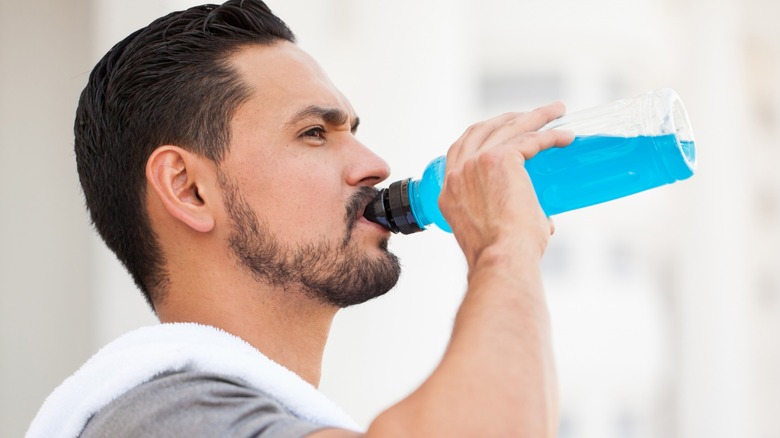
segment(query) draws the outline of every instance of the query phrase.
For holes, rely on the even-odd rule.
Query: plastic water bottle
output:
[[[601,203],[688,178],[693,175],[696,163],[694,138],[684,106],[677,93],[670,89],[661,89],[561,117],[541,129],[563,128],[573,131],[576,139],[567,147],[546,149],[524,163],[541,206],[548,216]],[[433,224],[446,231],[452,231],[438,208],[438,200],[444,178],[445,156],[433,160],[426,168],[421,179],[414,180],[410,178],[394,182],[387,189],[382,189],[365,213],[365,217],[397,233],[409,234],[420,231]]]

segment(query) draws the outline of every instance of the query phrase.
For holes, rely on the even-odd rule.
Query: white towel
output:
[[[358,430],[358,426],[340,409],[313,386],[286,368],[268,358],[242,339],[213,327],[189,323],[176,323],[144,327],[126,334],[105,346],[54,391],[45,401],[26,434],[28,438],[77,437],[92,416],[121,395],[163,373],[181,371],[197,371],[210,372],[243,380],[249,385],[266,393],[300,418],[322,425]]]

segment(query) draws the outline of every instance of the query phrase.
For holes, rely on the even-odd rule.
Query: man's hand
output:
[[[565,146],[573,141],[573,133],[566,131],[550,130],[538,132],[540,128],[550,121],[563,115],[565,111],[564,105],[559,102],[544,106],[527,113],[510,113],[473,125],[456,141],[448,152],[445,178],[439,203],[442,213],[450,225],[466,257],[470,267],[474,267],[477,260],[484,249],[493,245],[512,245],[520,251],[532,251],[541,256],[552,232],[552,225],[541,209],[529,177],[524,167],[524,163],[542,150],[555,146]]]

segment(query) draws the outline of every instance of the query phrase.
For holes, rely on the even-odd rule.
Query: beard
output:
[[[374,197],[377,191],[371,187],[361,187],[351,198],[346,206],[346,232],[341,240],[332,241],[322,240],[295,247],[287,246],[276,238],[268,226],[260,221],[259,217],[248,203],[241,196],[238,188],[231,184],[224,175],[219,175],[219,182],[225,195],[225,205],[232,224],[232,229],[228,239],[229,246],[242,265],[249,270],[257,281],[286,289],[300,287],[306,295],[323,303],[342,308],[362,303],[386,293],[397,283],[401,270],[398,258],[387,250],[387,238],[379,244],[380,253],[379,257],[372,257],[360,249],[351,238],[353,229],[364,208]]]

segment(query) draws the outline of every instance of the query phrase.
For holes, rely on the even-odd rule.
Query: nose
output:
[[[372,186],[382,182],[388,178],[390,174],[390,168],[387,162],[361,143],[356,141],[355,148],[353,148],[353,154],[352,164],[349,168],[349,172],[347,178],[347,182],[351,185],[355,186],[366,185]]]

